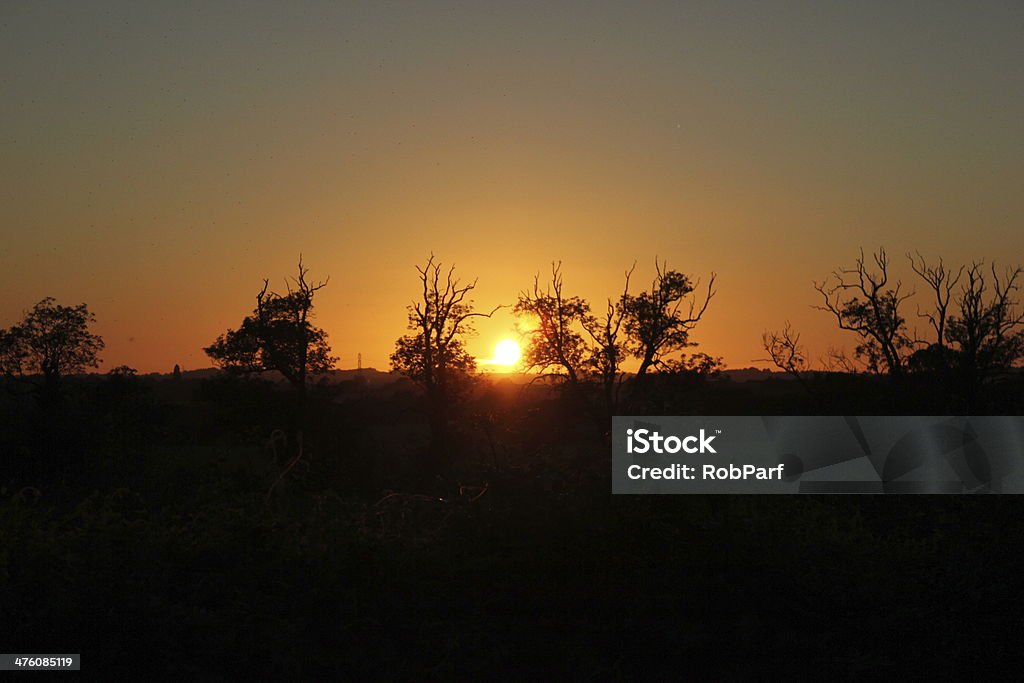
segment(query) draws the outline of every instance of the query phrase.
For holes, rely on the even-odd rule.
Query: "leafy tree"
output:
[[[524,333],[528,343],[524,353],[527,368],[549,375],[562,378],[577,396],[586,396],[584,385],[598,385],[604,406],[601,420],[621,408],[619,393],[625,375],[621,365],[632,356],[641,362],[634,382],[641,383],[649,372],[655,368],[671,374],[692,373],[705,368],[700,360],[691,366],[684,359],[672,358],[676,353],[691,345],[688,334],[700,320],[714,294],[714,273],[703,301],[691,296],[695,288],[686,276],[656,262],[657,275],[650,291],[634,295],[629,294],[630,282],[635,265],[626,272],[623,292],[616,298],[608,298],[604,315],[594,315],[586,299],[565,294],[560,263],[553,263],[550,281],[542,288],[536,275],[532,290],[521,292],[514,309],[516,315],[530,319],[532,324]]]
[[[0,371],[7,377],[21,377],[24,373],[28,362],[26,346],[16,325],[10,328],[0,329]]]
[[[535,325],[523,333],[528,340],[524,353],[524,364],[527,369],[563,377],[572,384],[576,384],[584,379],[589,359],[587,347],[579,328],[591,318],[589,304],[580,297],[564,295],[560,263],[552,263],[551,281],[542,289],[539,283],[539,275],[535,277],[532,291],[522,291],[513,309],[515,315],[530,318]]]
[[[269,281],[265,279],[262,290],[256,296],[256,306],[252,314],[244,318],[238,329],[230,329],[204,350],[217,366],[231,372],[245,374],[277,371],[287,379],[294,388],[304,393],[308,376],[331,370],[337,359],[332,356],[326,332],[312,324],[315,294],[326,285],[327,281],[313,283],[307,280],[308,270],[299,259],[297,277],[286,281],[286,291],[283,295],[269,290]]]
[[[693,295],[697,286],[683,273],[668,269],[665,263],[659,264],[656,260],[656,274],[650,290],[634,296],[626,295],[623,299],[625,311],[625,325],[628,336],[630,351],[641,361],[636,375],[638,384],[642,382],[649,371],[662,365],[669,356],[693,345],[689,339],[689,333],[701,319],[715,293],[714,286],[716,275],[712,273],[703,299]]]
[[[390,358],[392,369],[412,379],[425,388],[431,437],[431,459],[434,465],[443,464],[449,446],[451,406],[464,394],[470,376],[476,367],[475,360],[465,349],[464,338],[473,332],[471,323],[473,317],[490,317],[493,313],[475,312],[469,294],[475,289],[477,281],[463,285],[454,275],[454,264],[443,276],[441,264],[432,253],[424,267],[417,266],[421,289],[420,299],[408,306],[408,334],[400,337]]]
[[[92,333],[89,328],[96,318],[84,303],[77,306],[58,305],[53,298],[47,296],[26,313],[22,321],[0,332],[0,367],[5,375],[22,378],[31,375],[42,375],[45,392],[56,393],[61,377],[100,365],[99,354],[105,346],[101,336]]]
[[[465,386],[465,379],[476,370],[476,361],[465,349],[463,340],[456,338],[441,346],[429,349],[419,334],[401,336],[396,342],[395,349],[390,358],[393,369],[424,386],[438,386],[445,385],[448,390],[459,390]],[[468,328],[462,332],[468,333]]]
[[[667,362],[670,372],[701,380],[718,376],[725,366],[721,357],[712,356],[706,353],[700,352]]]

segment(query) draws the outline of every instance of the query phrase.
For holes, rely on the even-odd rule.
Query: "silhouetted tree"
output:
[[[1024,314],[1019,309],[1016,294],[1023,269],[1019,266],[1005,269],[1001,274],[994,263],[986,270],[983,262],[974,262],[968,266],[962,266],[955,272],[946,268],[941,258],[933,267],[918,253],[911,261],[913,269],[928,286],[934,297],[933,307],[920,315],[928,320],[935,334],[934,341],[919,341],[923,346],[910,357],[910,367],[917,372],[940,373],[946,381],[948,389],[957,393],[965,400],[967,409],[975,407],[981,387],[1021,361],[1024,356]]]
[[[668,356],[693,345],[689,340],[689,333],[701,319],[715,293],[714,286],[716,275],[712,272],[704,299],[692,295],[696,287],[684,273],[667,269],[667,264],[655,261],[656,273],[650,290],[637,295],[624,297],[625,324],[629,339],[630,350],[641,362],[636,374],[637,384],[642,383],[649,371],[660,366]]]
[[[664,362],[669,372],[686,376],[694,379],[703,380],[718,376],[724,367],[723,359],[703,352],[698,352],[677,359],[669,360]]]
[[[888,259],[884,248],[872,255],[878,270],[873,270],[866,264],[863,249],[853,268],[846,268],[833,271],[832,276],[821,283],[814,283],[815,288],[823,297],[824,305],[814,307],[834,315],[840,329],[854,332],[861,338],[855,352],[872,372],[886,371],[891,377],[899,377],[904,370],[905,357],[913,343],[906,331],[906,322],[900,308],[913,293],[902,293],[902,283],[898,280],[893,287],[889,287]]]
[[[419,335],[407,335],[397,339],[395,349],[391,356],[392,369],[406,376],[425,387],[447,384],[449,389],[459,391],[465,387],[465,379],[476,370],[476,360],[465,349],[463,341],[459,339],[453,339],[443,348],[426,349]],[[446,380],[439,380],[442,375],[446,375]]]
[[[27,361],[27,350],[16,325],[11,328],[0,328],[0,369],[5,377],[23,377]]]
[[[950,318],[946,340],[956,344],[966,363],[979,368],[1005,369],[1017,363],[1024,354],[1024,338],[1020,329],[1024,324],[1024,312],[1016,310],[1019,303],[1014,297],[1019,288],[1018,281],[1024,270],[1020,266],[1006,269],[1001,276],[993,262],[990,268],[992,290],[990,296],[982,262],[975,262],[966,270],[967,280],[956,298],[959,314]]]
[[[793,329],[790,322],[786,321],[782,331],[765,331],[762,336],[762,346],[768,354],[768,358],[777,368],[793,377],[806,389],[810,388],[806,381],[806,375],[809,369],[809,365],[805,350],[800,341],[800,334]]]
[[[941,357],[945,356],[947,323],[949,319],[949,308],[952,298],[953,291],[963,274],[964,266],[960,267],[955,274],[947,269],[941,257],[936,265],[929,265],[919,251],[915,255],[907,254],[913,270],[928,286],[934,297],[934,308],[918,315],[927,319],[935,334],[935,344],[938,350],[937,355]]]
[[[265,279],[262,290],[257,294],[255,308],[252,314],[244,318],[238,330],[230,329],[204,350],[217,366],[230,372],[245,374],[278,371],[300,392],[305,393],[307,377],[330,370],[337,359],[331,356],[326,332],[312,324],[315,293],[327,285],[327,281],[313,283],[307,280],[308,270],[299,258],[298,277],[287,280],[285,294],[268,291],[269,281]]]
[[[51,398],[57,396],[60,379],[66,375],[81,372],[86,368],[99,366],[98,354],[105,347],[102,338],[88,330],[95,318],[84,303],[77,306],[61,306],[51,296],[42,300],[26,313],[22,321],[0,332],[0,368],[6,376],[24,379],[30,375],[41,375],[43,380],[42,390],[44,395]]]
[[[993,376],[1017,364],[1024,356],[1024,312],[1018,310],[1019,302],[1014,298],[1023,269],[1019,266],[1006,269],[1001,276],[993,263],[987,277],[982,262],[974,262],[965,271],[966,279],[955,299],[959,314],[949,317],[946,339],[957,350],[956,360],[961,374],[967,385],[969,401],[973,403],[974,395],[979,387]]]
[[[450,418],[452,404],[460,398],[467,386],[469,377],[476,367],[475,360],[465,349],[464,338],[473,331],[471,321],[473,317],[490,317],[493,313],[475,312],[469,295],[475,288],[478,281],[463,285],[454,275],[454,264],[444,273],[432,253],[423,267],[416,266],[421,286],[420,299],[408,306],[408,328],[411,333],[399,338],[390,358],[392,369],[412,379],[425,388],[431,438],[430,455],[433,466],[443,466],[449,454]]]
[[[619,405],[619,392],[624,375],[620,366],[628,356],[625,340],[624,323],[626,311],[624,304],[632,268],[626,274],[624,292],[616,299],[608,299],[605,314],[600,318],[592,314],[589,303],[582,297],[565,295],[560,262],[552,262],[550,281],[541,287],[539,274],[535,276],[532,289],[521,291],[513,310],[517,316],[529,320],[528,327],[520,332],[527,342],[524,352],[525,369],[539,371],[539,378],[555,378],[561,380],[580,408],[585,409],[593,418],[600,433],[605,434],[608,428],[607,418],[615,413]],[[600,389],[600,408],[589,389],[594,384]]]
[[[636,263],[626,272],[623,293],[615,300],[608,298],[605,315],[601,318],[588,313],[583,319],[583,326],[593,341],[593,345],[586,360],[586,366],[589,372],[596,377],[601,386],[606,416],[614,415],[620,405],[619,392],[624,375],[620,366],[629,355],[624,325],[626,319],[630,280]]]
[[[913,270],[927,285],[933,296],[932,308],[925,309],[923,313],[918,308],[918,316],[927,320],[935,334],[934,341],[917,340],[916,343],[923,346],[912,353],[907,360],[907,368],[913,372],[927,372],[941,374],[947,383],[946,391],[952,390],[950,371],[956,364],[956,352],[947,346],[947,330],[954,289],[963,274],[964,266],[960,267],[955,273],[946,267],[941,257],[936,265],[930,265],[919,252],[907,255]]]
[[[106,382],[100,395],[116,402],[120,402],[125,400],[139,389],[137,369],[127,365],[120,365],[109,370],[106,375]]]
[[[603,429],[607,427],[606,418],[623,407],[619,394],[625,375],[621,365],[633,355],[641,362],[635,381],[639,384],[650,371],[655,368],[669,375],[695,377],[705,370],[708,377],[720,368],[721,360],[703,355],[690,361],[672,356],[690,345],[689,333],[700,320],[714,294],[714,273],[703,300],[690,296],[695,288],[686,276],[656,261],[657,274],[650,291],[631,296],[629,288],[635,265],[626,272],[623,292],[616,298],[608,298],[604,316],[594,315],[586,299],[565,294],[560,263],[553,263],[550,280],[542,288],[538,274],[531,290],[521,292],[514,308],[516,315],[530,319],[530,325],[523,333],[528,341],[524,354],[526,369],[540,371],[542,375],[561,378],[577,398],[591,404],[589,387],[598,385],[604,410],[591,410]]]
[[[513,310],[516,316],[529,318],[534,326],[523,333],[528,340],[524,351],[524,365],[529,372],[535,370],[543,374],[562,377],[573,385],[583,381],[588,350],[580,329],[590,317],[590,306],[583,298],[563,295],[563,282],[560,262],[552,264],[551,278],[544,288],[539,285],[539,274],[535,277],[532,291],[521,291]]]
[[[822,367],[826,372],[833,373],[843,373],[852,375],[856,375],[864,371],[865,367],[856,360],[850,357],[845,349],[830,346],[821,360]]]

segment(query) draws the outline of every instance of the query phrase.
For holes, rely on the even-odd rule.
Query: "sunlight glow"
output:
[[[521,349],[518,343],[511,339],[504,339],[496,343],[491,361],[495,365],[507,367],[512,367],[519,363],[521,356]]]

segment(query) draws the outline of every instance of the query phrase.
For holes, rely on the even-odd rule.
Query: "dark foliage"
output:
[[[61,377],[99,366],[99,354],[105,346],[102,338],[89,330],[95,318],[86,305],[68,306],[59,305],[53,298],[47,296],[26,313],[22,321],[6,329],[0,329],[0,375],[16,380],[36,393],[42,401],[52,404],[59,396],[59,386]]]
[[[453,416],[453,441],[459,445],[442,489],[418,468],[429,429],[415,394],[401,382],[353,391],[334,384],[310,388],[306,460],[267,494],[283,470],[277,456],[295,401],[272,382],[224,376],[205,381],[143,377],[126,371],[72,381],[60,420],[41,412],[33,401],[4,394],[0,474],[0,639],[10,651],[50,648],[82,651],[86,667],[110,678],[202,679],[615,678],[637,674],[721,679],[752,676],[770,667],[821,676],[948,675],[952,671],[985,669],[1014,649],[1012,604],[1024,585],[1016,561],[1024,545],[1015,498],[769,498],[611,497],[607,446],[573,405],[546,387],[483,382]],[[934,395],[913,376],[898,395],[884,378],[816,375],[814,402],[796,381],[734,382],[697,371],[652,375],[651,404],[666,411],[717,414],[839,414],[932,413]],[[998,397],[1011,413],[1022,410],[1020,377]],[[75,454],[56,468],[55,443]]]
[[[463,285],[456,276],[454,264],[445,272],[432,253],[423,267],[418,267],[420,290],[418,298],[408,307],[408,334],[398,339],[390,359],[393,370],[411,379],[423,388],[430,433],[429,457],[422,460],[425,466],[434,471],[446,468],[450,461],[452,412],[464,400],[472,382],[472,374],[476,367],[475,359],[465,350],[464,339],[473,333],[472,320],[478,317],[489,317],[492,313],[476,312],[470,297],[476,286],[476,281]]]
[[[244,318],[238,329],[230,329],[204,350],[217,366],[235,374],[246,375],[275,371],[280,373],[297,389],[305,391],[307,377],[330,370],[337,359],[332,356],[326,332],[312,324],[315,295],[327,282],[314,283],[307,281],[308,269],[304,267],[300,257],[297,277],[287,283],[287,293],[279,294],[268,290],[269,282],[265,279],[263,288],[256,297],[256,307],[251,315]]]

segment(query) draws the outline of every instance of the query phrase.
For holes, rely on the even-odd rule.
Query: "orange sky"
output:
[[[365,365],[383,368],[417,286],[414,267],[432,251],[468,278],[481,278],[476,299],[482,308],[508,302],[554,259],[562,260],[567,290],[600,302],[619,291],[622,272],[638,259],[635,284],[647,286],[656,255],[695,277],[718,271],[720,292],[693,338],[737,368],[761,357],[760,332],[792,319],[815,358],[843,339],[815,304],[811,281],[854,259],[858,248],[885,245],[903,273],[908,248],[953,260],[987,257],[1024,262],[1024,7],[1018,3],[771,3],[557,3],[304,3],[299,7],[226,3],[30,3],[5,3],[0,12],[0,327],[44,296],[91,305],[107,343],[104,368],[127,363],[144,372],[209,366],[200,348],[249,312],[262,278],[289,275],[300,250],[314,275],[332,276],[318,301],[319,319],[347,368],[361,351]],[[481,323],[470,349],[483,358],[513,327],[509,313]]]

